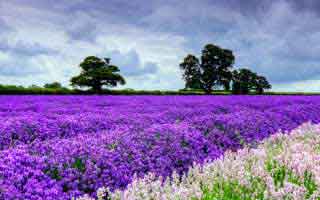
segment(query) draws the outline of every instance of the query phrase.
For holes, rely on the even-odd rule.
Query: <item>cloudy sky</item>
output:
[[[320,91],[320,0],[229,0],[220,1],[210,0],[84,0],[0,0],[0,83],[27,85],[35,84],[42,85],[48,82],[59,81],[67,86],[71,77],[79,72],[78,64],[87,56],[111,57],[113,64],[118,65],[125,76],[128,84],[124,88],[147,89],[178,89],[183,87],[179,65],[184,56],[189,53],[199,55],[203,46],[208,43],[213,43],[232,50],[236,56],[235,68],[246,67],[264,75],[271,81],[274,91]]]

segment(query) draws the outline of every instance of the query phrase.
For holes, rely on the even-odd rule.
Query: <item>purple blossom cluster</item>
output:
[[[103,186],[108,186],[111,190],[124,189],[132,180],[135,173],[139,178],[150,172],[166,177],[174,171],[181,174],[187,171],[193,162],[201,163],[208,159],[214,159],[221,156],[226,150],[236,150],[244,146],[255,146],[261,140],[275,133],[279,130],[288,131],[307,121],[318,124],[320,120],[320,97],[315,96],[164,96],[0,96],[0,118],[2,122],[0,126],[0,199],[68,199],[86,194],[94,195],[97,189]]]

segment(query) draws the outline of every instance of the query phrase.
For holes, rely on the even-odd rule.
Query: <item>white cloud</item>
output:
[[[280,92],[319,92],[320,90],[320,76],[319,79],[309,80],[299,81],[291,83],[276,84],[272,87],[274,88],[273,91]]]

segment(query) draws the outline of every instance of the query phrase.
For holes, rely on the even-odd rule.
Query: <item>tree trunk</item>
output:
[[[229,91],[230,89],[230,82],[226,82],[225,81],[224,86],[225,91]]]
[[[93,88],[94,92],[98,94],[102,93],[102,85],[95,85]]]
[[[257,91],[258,94],[263,94],[264,91],[263,88],[258,88]]]
[[[205,88],[204,90],[206,94],[211,94],[212,93],[212,89],[210,88]]]

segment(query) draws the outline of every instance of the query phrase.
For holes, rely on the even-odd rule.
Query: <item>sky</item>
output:
[[[273,91],[320,91],[320,1],[315,0],[159,0],[55,0],[0,0],[0,84],[12,84],[28,86],[33,84],[40,85],[58,80],[65,86],[69,86],[69,79],[80,72],[79,64],[86,56],[110,57],[112,63],[118,66],[128,83],[122,88],[174,90],[184,88],[182,73],[179,68],[179,64],[187,54],[193,54],[199,56],[204,45],[212,43],[227,49],[231,49],[236,57],[234,68],[248,68],[262,75],[266,76],[273,86]]]

